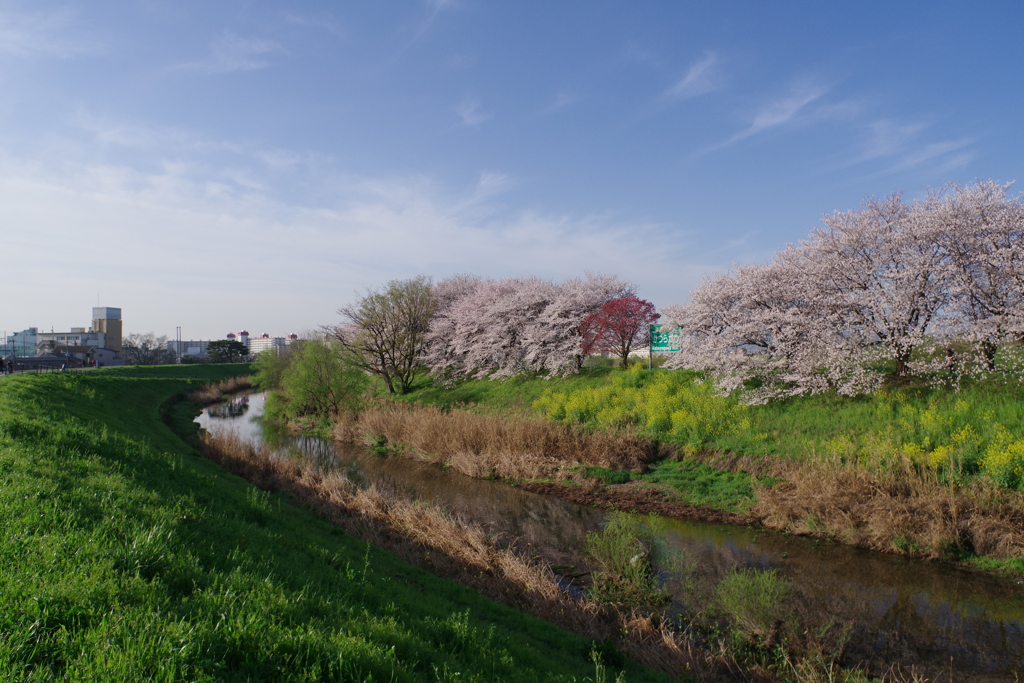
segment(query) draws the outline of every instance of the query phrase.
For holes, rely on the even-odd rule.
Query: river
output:
[[[1024,582],[969,571],[944,563],[911,559],[761,530],[666,518],[650,518],[672,563],[660,568],[668,588],[680,604],[690,599],[694,583],[709,585],[736,566],[777,569],[792,582],[798,603],[814,623],[832,618],[853,627],[841,664],[864,667],[877,676],[894,666],[913,667],[937,680],[980,681],[1019,681],[1024,674]],[[294,438],[265,429],[261,423],[264,395],[255,394],[205,410],[196,422],[212,432],[224,429],[312,459],[323,467],[343,470],[354,483],[388,488],[413,499],[433,502],[529,547],[554,565],[579,565],[585,535],[607,523],[607,513],[555,498],[525,492],[496,481],[480,480],[406,458],[377,456],[363,447],[302,437]]]

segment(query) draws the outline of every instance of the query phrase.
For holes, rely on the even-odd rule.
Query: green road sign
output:
[[[658,324],[654,324],[650,326],[650,336],[651,338],[650,349],[652,353],[659,352],[677,352],[681,350],[680,347],[672,346],[672,337],[679,332],[679,328],[666,328],[666,326]]]

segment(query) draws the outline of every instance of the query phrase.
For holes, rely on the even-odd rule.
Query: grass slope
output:
[[[590,642],[493,603],[460,586],[421,571],[335,529],[278,496],[262,492],[197,456],[161,420],[158,408],[170,396],[238,372],[239,367],[185,366],[6,377],[0,382],[0,677],[6,680],[375,680],[380,681],[509,680],[582,681],[595,674]],[[656,675],[629,666],[628,681],[659,680]]]

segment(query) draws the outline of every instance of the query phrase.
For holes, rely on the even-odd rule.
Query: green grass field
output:
[[[158,408],[168,397],[239,372],[240,366],[179,366],[4,377],[0,381],[0,676],[5,680],[109,680],[592,681],[598,673],[590,656],[594,644],[487,600],[457,584],[425,573],[337,530],[278,495],[262,492],[199,457],[162,421]],[[627,681],[662,680],[659,676],[628,665]],[[191,412],[179,409],[172,417],[181,423],[191,418]]]
[[[451,387],[436,385],[425,375],[419,376],[413,385],[413,391],[408,394],[394,397],[396,400],[414,402],[437,406],[443,409],[460,408],[483,412],[511,415],[535,415],[534,402],[546,392],[556,388],[560,391],[576,391],[602,386],[617,371],[610,367],[594,367],[574,375],[549,379],[544,377],[532,376],[513,377],[499,382],[486,379],[462,381]],[[382,384],[378,382],[374,389],[381,395]]]

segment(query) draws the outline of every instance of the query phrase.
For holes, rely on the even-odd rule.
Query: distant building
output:
[[[66,332],[36,333],[35,356],[53,352],[59,347],[79,347],[108,349],[118,355],[122,349],[122,325],[120,308],[97,307],[92,309],[93,317],[93,324],[91,328],[75,327]]]
[[[178,358],[187,356],[195,358],[203,358],[208,357],[208,346],[211,340],[183,340],[179,342],[178,340],[172,340],[167,342],[167,349]]]
[[[93,330],[97,333],[104,334],[106,342],[102,347],[120,353],[122,349],[122,324],[120,308],[100,307],[92,308],[93,316]]]
[[[251,336],[247,329],[237,333],[227,333],[224,339],[230,341],[238,341],[246,346],[250,355],[255,355],[265,350],[285,347],[299,340],[296,334],[273,337],[266,333],[256,337]],[[198,340],[182,341],[172,340],[167,342],[168,350],[177,357],[188,356],[198,358],[205,358],[209,357],[208,347],[212,340]]]
[[[34,356],[36,351],[38,328],[34,327],[30,327],[25,330],[7,336],[5,347],[3,353],[5,357],[11,356],[18,357]]]
[[[41,355],[55,351],[59,347],[83,347],[88,348],[97,347],[104,348],[106,344],[106,335],[95,333],[85,328],[72,328],[67,332],[37,333],[36,355]]]
[[[117,358],[122,349],[122,325],[120,308],[98,307],[92,309],[92,328],[72,327],[69,331],[55,332],[39,332],[38,327],[31,327],[7,337],[3,350],[4,356],[25,357],[48,356],[57,352],[63,357],[70,353],[72,357],[82,360],[97,360],[106,364],[112,364],[118,362]],[[91,350],[104,349],[107,353],[96,353]]]
[[[56,346],[53,351],[53,355],[60,357],[66,357],[83,366],[89,365],[104,366],[123,364],[118,355],[113,350],[92,346]]]
[[[265,333],[260,336],[248,338],[248,347],[251,355],[255,355],[264,351],[275,349],[279,350],[292,344],[298,341],[298,336],[294,334],[289,335],[286,337],[273,337]]]

